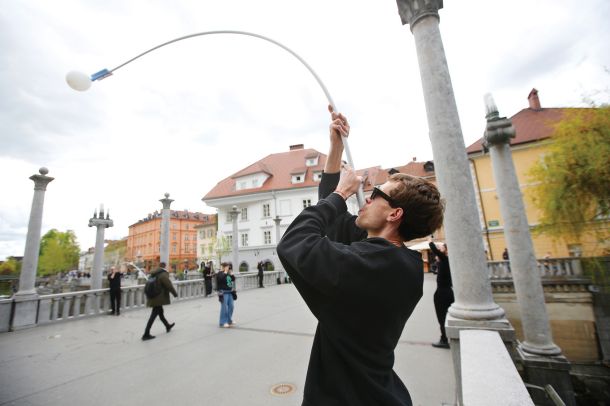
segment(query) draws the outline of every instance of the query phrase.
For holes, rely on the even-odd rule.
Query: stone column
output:
[[[91,289],[93,290],[102,288],[102,277],[104,250],[104,239],[105,229],[113,226],[113,220],[110,219],[109,212],[106,213],[106,217],[104,217],[104,210],[103,205],[100,206],[99,217],[97,214],[97,209],[94,213],[94,216],[89,221],[88,227],[97,227],[94,257],[94,261],[91,278]]]
[[[281,219],[279,216],[277,216],[272,220],[275,222],[276,228],[276,246],[278,245],[281,239],[281,231],[280,227]]]
[[[446,330],[452,353],[458,402],[462,402],[461,383],[461,361],[459,335],[460,329],[484,329],[498,331],[506,345],[512,349],[514,330],[504,315],[504,310],[494,302],[487,267],[482,235],[482,228],[477,210],[474,185],[469,166],[458,113],[440,32],[438,11],[443,5],[442,0],[397,0],[399,12],[403,24],[409,24],[415,41],[429,129],[429,136],[432,146],[436,176],[440,191],[446,202],[444,226],[449,249],[449,257],[455,300],[449,309],[446,321]]]
[[[456,104],[439,28],[439,18],[438,11],[442,6],[442,0],[397,0],[399,11],[403,24],[409,24],[415,40],[429,128],[429,135],[433,151],[435,171],[441,193],[446,201],[446,207],[444,225],[450,252],[449,258],[456,300],[449,310],[449,315],[459,319],[474,320],[494,320],[504,316],[504,310],[494,302],[488,277],[480,224],[476,203],[474,186],[469,167]]]
[[[574,405],[575,401],[569,373],[569,364],[553,340],[545,304],[544,295],[527,218],[520,188],[513,162],[509,139],[515,137],[515,131],[510,120],[500,116],[491,95],[486,95],[487,124],[484,138],[490,154],[504,228],[504,233],[509,254],[511,270],[523,328],[524,340],[518,347],[521,360],[525,366],[525,374],[529,383],[540,385],[551,384],[557,391],[566,404]],[[535,398],[537,404],[544,400]]]
[[[234,273],[239,272],[239,267],[238,240],[239,236],[238,233],[238,229],[237,220],[239,212],[238,208],[234,205],[229,213],[231,217],[232,223],[232,257],[233,269]]]
[[[46,176],[49,173],[47,168],[43,167],[39,169],[39,174],[34,174],[29,178],[35,183],[34,192],[29,221],[24,254],[19,284],[19,291],[14,295],[15,305],[15,311],[12,325],[13,329],[18,329],[30,327],[36,325],[37,305],[37,300],[38,296],[35,287],[35,283],[39,256],[44,199],[46,187],[55,178]]]
[[[164,199],[158,200],[163,204],[161,225],[160,242],[160,262],[164,262],[169,269],[170,264],[169,261],[169,247],[170,221],[170,217],[171,213],[170,206],[174,200],[169,198],[170,194],[165,192]]]

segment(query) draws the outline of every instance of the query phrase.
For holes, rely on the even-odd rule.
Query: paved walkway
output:
[[[304,380],[316,322],[292,284],[240,292],[234,317],[239,326],[231,329],[219,329],[217,323],[219,308],[216,298],[198,299],[176,303],[165,308],[167,320],[176,322],[176,328],[168,335],[158,320],[151,331],[157,338],[146,343],[140,340],[149,312],[143,309],[126,312],[119,317],[105,316],[44,326],[16,332],[0,334],[0,405],[158,405],[271,406],[278,405],[297,406],[301,404]],[[431,298],[436,285],[432,275],[426,275],[425,293],[409,322],[397,347],[395,370],[409,389],[415,405],[454,404],[454,379],[450,351],[431,347],[430,343],[439,337]],[[277,396],[270,393],[271,387],[281,382],[296,385],[296,391],[291,395]]]

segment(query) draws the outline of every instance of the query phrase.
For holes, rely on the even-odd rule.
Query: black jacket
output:
[[[439,250],[433,242],[429,242],[429,247],[433,252],[439,259],[439,268],[437,271],[437,287],[452,287],[452,282],[448,257]]]
[[[398,247],[381,238],[365,238],[366,233],[355,225],[355,216],[347,214],[345,201],[336,194],[331,194],[338,181],[338,174],[323,174],[319,191],[321,199],[317,205],[306,208],[290,225],[278,246],[278,255],[285,269],[308,306],[318,321],[305,384],[303,405],[367,405],[412,405],[407,389],[393,370],[395,348],[407,321],[423,293],[423,265],[420,254],[405,247]]]

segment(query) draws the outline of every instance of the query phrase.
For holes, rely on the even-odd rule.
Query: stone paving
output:
[[[239,292],[234,318],[239,326],[229,329],[218,328],[219,305],[214,297],[180,302],[164,308],[167,319],[177,325],[168,335],[158,320],[151,331],[158,338],[144,343],[140,339],[150,311],[142,309],[126,312],[120,316],[103,316],[39,327],[0,335],[0,405],[208,405],[296,406],[301,404],[303,386],[316,322],[292,284]],[[409,389],[415,405],[441,405],[454,403],[454,378],[450,351],[431,347],[430,343],[438,339],[438,328],[434,313],[432,298],[435,287],[434,275],[426,275],[424,295],[407,325],[396,350],[395,370]],[[279,396],[271,394],[271,387],[281,383],[293,384],[297,389],[290,394]]]

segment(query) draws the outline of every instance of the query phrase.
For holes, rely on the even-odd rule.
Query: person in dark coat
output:
[[[111,315],[120,315],[121,297],[121,273],[115,268],[117,267],[112,266],[108,275],[109,289],[111,308]]]
[[[173,286],[172,282],[170,281],[168,272],[165,268],[167,264],[161,262],[158,269],[152,272],[150,276],[157,278],[157,282],[161,289],[161,293],[152,299],[147,299],[147,306],[152,308],[152,309],[142,340],[148,340],[156,338],[150,334],[151,328],[157,316],[158,316],[165,326],[167,332],[169,333],[176,323],[169,323],[164,316],[164,311],[163,306],[171,304],[169,295],[171,292],[174,297],[177,297],[177,293]]]
[[[259,288],[264,288],[263,282],[264,274],[264,266],[262,261],[260,261],[257,265],[258,272],[258,276]]]
[[[429,235],[442,225],[444,204],[436,187],[425,180],[398,173],[392,174],[387,182],[375,189],[355,217],[347,212],[346,200],[357,191],[362,180],[347,164],[341,168],[342,143],[341,136],[347,136],[349,127],[345,118],[331,111],[333,120],[330,127],[331,145],[318,191],[319,199],[317,204],[304,209],[289,226],[277,248],[278,255],[286,272],[318,322],[309,362],[302,405],[398,406],[413,405],[408,390],[393,370],[395,349],[406,323],[423,294],[423,262],[420,253],[407,249],[403,242]]]
[[[205,295],[206,297],[212,294],[212,289],[213,265],[212,261],[208,261],[207,265],[205,265],[203,269],[203,273],[205,289]]]
[[[431,250],[437,257],[439,261],[439,265],[437,269],[437,288],[434,294],[434,302],[437,319],[440,326],[441,335],[439,341],[432,344],[436,348],[449,348],[448,339],[446,335],[445,326],[446,315],[449,308],[454,301],[454,294],[452,288],[452,282],[449,264],[448,253],[448,249],[446,244],[442,244],[440,249],[434,242],[430,241],[429,246]]]

